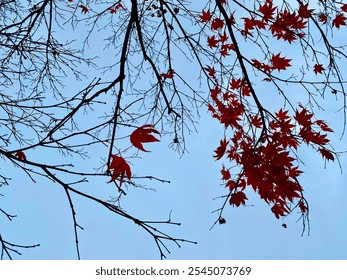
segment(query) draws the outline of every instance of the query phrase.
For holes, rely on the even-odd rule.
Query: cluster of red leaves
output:
[[[223,91],[217,86],[210,91],[210,95],[213,102],[208,108],[212,115],[216,119],[227,128],[233,129],[233,136],[229,139],[224,138],[220,141],[220,145],[216,148],[214,158],[219,161],[225,156],[232,163],[241,169],[236,178],[232,178],[231,172],[223,165],[221,170],[222,178],[230,192],[229,204],[237,207],[246,204],[247,197],[244,190],[249,186],[265,201],[271,206],[271,210],[277,218],[287,215],[291,210],[291,204],[296,203],[303,214],[307,212],[307,207],[298,178],[302,172],[298,167],[296,159],[291,156],[291,150],[296,150],[302,142],[313,146],[321,153],[322,157],[328,160],[334,160],[334,156],[326,147],[329,141],[325,132],[333,132],[323,120],[313,120],[313,114],[301,105],[292,117],[287,112],[281,109],[275,113],[272,120],[265,123],[261,115],[247,113],[240,100],[243,95],[235,94],[235,89],[241,92],[245,80],[232,78],[230,84],[230,90]],[[250,126],[267,132],[261,134],[259,139],[248,134]],[[245,126],[245,120],[248,120],[248,126]],[[279,55],[277,59],[281,60]]]
[[[109,166],[107,171],[111,171],[112,176],[110,181],[108,183],[115,181],[119,176],[120,178],[120,183],[119,188],[121,188],[121,186],[124,180],[124,178],[125,174],[130,181],[132,175],[131,170],[129,165],[125,160],[124,158],[116,155],[111,155],[112,160]]]
[[[149,152],[144,149],[142,143],[155,142],[160,141],[150,133],[161,134],[156,130],[155,130],[153,125],[149,124],[146,124],[137,128],[131,133],[130,137],[130,141],[134,147],[145,152]],[[111,179],[108,183],[112,182],[119,178],[120,178],[119,188],[121,188],[122,184],[124,180],[125,176],[130,180],[132,176],[132,173],[129,165],[123,157],[115,155],[111,155],[112,160],[107,170],[111,172]]]
[[[292,11],[285,7],[280,8],[274,5],[272,0],[266,0],[258,6],[258,11],[249,17],[242,17],[243,24],[243,28],[238,26],[235,30],[239,30],[242,35],[246,37],[254,37],[254,30],[268,30],[274,38],[291,43],[296,40],[306,36],[305,32],[309,19],[315,17],[322,23],[326,24],[330,18],[333,26],[337,28],[347,24],[347,18],[344,13],[347,13],[347,4],[341,4],[341,12],[335,11],[335,17],[331,18],[331,14],[323,13],[315,13],[315,10],[310,8],[308,3],[299,3],[298,8]],[[223,30],[226,25],[225,20],[213,15],[209,9],[204,9],[200,15],[200,21],[208,26],[215,34],[211,35],[207,37],[207,43],[210,48],[218,50],[223,57],[230,55],[230,51],[235,51],[235,46],[228,42],[228,37]],[[286,59],[285,57],[281,57],[277,54],[272,56],[271,63],[263,63],[254,58],[252,61],[256,67],[268,73],[274,69],[283,70],[290,66],[290,59]],[[314,74],[322,74],[325,69],[322,64],[316,63],[313,67]],[[237,25],[233,13],[230,17],[230,24]]]
[[[332,26],[338,28],[338,30],[341,26],[345,26],[347,25],[346,21],[347,19],[344,13],[347,13],[347,4],[342,4],[341,9],[342,12],[336,11],[335,12],[334,18],[332,20]],[[318,16],[318,21],[322,23],[323,24],[327,24],[329,19],[331,19],[327,13],[319,13]]]
[[[202,14],[201,12],[200,17],[201,22],[206,23],[206,24],[210,22],[210,29],[218,33],[216,35],[208,36],[207,41],[208,45],[211,49],[216,48],[218,48],[222,56],[225,57],[229,55],[231,51],[235,51],[235,48],[233,44],[228,43],[228,36],[227,36],[225,31],[221,33],[221,30],[225,27],[225,23],[223,19],[217,17],[212,19],[212,16],[210,10],[204,11],[206,10],[202,10]]]

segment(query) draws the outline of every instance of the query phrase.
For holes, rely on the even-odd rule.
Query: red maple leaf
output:
[[[329,151],[323,148],[320,148],[318,149],[322,156],[322,157],[328,159],[326,160],[330,160],[334,161],[334,157],[332,153]]]
[[[168,79],[172,79],[175,73],[174,70],[170,69],[167,73],[163,73],[159,76],[165,80]]]
[[[204,11],[206,10],[202,10],[202,14],[200,14],[200,19],[202,23],[207,22],[211,19],[211,15],[210,10]]]
[[[217,47],[217,45],[219,41],[218,39],[217,41],[215,35],[212,36],[210,36],[207,38],[207,42],[209,46],[211,49]]]
[[[314,134],[309,135],[308,140],[319,145],[325,145],[329,143],[329,139],[326,138],[327,134],[314,133]]]
[[[283,70],[292,65],[289,63],[291,60],[284,57],[280,57],[281,52],[276,55],[272,55],[272,56],[271,60],[273,69],[277,69],[278,71]]]
[[[298,177],[299,175],[303,173],[304,172],[300,170],[299,171],[298,166],[291,168],[289,168],[288,172],[288,176],[294,179]]]
[[[262,128],[263,124],[261,117],[258,115],[254,115],[256,116],[252,116],[251,119],[251,124],[256,127],[258,128]]]
[[[229,55],[229,52],[227,48],[225,48],[225,45],[223,45],[220,52],[223,57],[225,57]]]
[[[322,64],[315,64],[314,66],[314,70],[313,70],[316,75],[319,73],[320,75],[325,69]]]
[[[145,152],[149,152],[148,151],[144,149],[142,143],[154,142],[158,142],[159,140],[152,135],[151,133],[160,134],[157,130],[155,130],[153,125],[149,124],[142,125],[144,126],[139,127],[131,133],[130,138],[130,140],[133,146]]]
[[[282,107],[276,114],[275,112],[276,117],[281,121],[282,121],[286,120],[290,118],[288,115],[288,110],[284,111],[283,112]]]
[[[215,67],[206,66],[208,67],[203,68],[209,73],[207,74],[211,77],[215,77],[216,71],[214,68]]]
[[[332,22],[332,26],[334,26],[339,29],[341,26],[346,25],[347,25],[346,21],[347,19],[343,14],[337,14],[335,18]]]
[[[332,129],[322,120],[316,120],[315,123],[319,126],[320,126],[321,129],[326,132],[334,132],[333,129]]]
[[[212,157],[215,157],[217,161],[218,160],[222,158],[226,150],[227,144],[228,146],[229,141],[226,141],[225,137],[224,139],[220,140],[220,146],[218,147],[217,148],[214,152],[215,152],[215,155]]]
[[[119,156],[113,155],[111,155],[112,161],[107,170],[109,171],[111,170],[112,171],[112,175],[111,179],[108,183],[115,181],[119,176],[120,178],[120,183],[119,187],[120,189],[123,182],[125,174],[130,181],[132,174],[131,175],[131,170],[129,165],[125,160],[124,158]]]
[[[233,76],[232,79],[230,83],[230,86],[232,90],[239,89],[241,88],[243,81],[241,78],[235,79]]]
[[[229,203],[234,206],[238,206],[242,205],[240,204],[245,205],[247,198],[244,192],[240,191],[239,192],[233,193],[230,198]]]
[[[253,66],[259,69],[261,69],[263,67],[263,63],[256,59],[252,59],[251,61],[253,62]]]
[[[17,151],[15,155],[17,157],[22,160],[26,160],[26,156],[24,152],[22,151]]]
[[[226,180],[225,181],[230,179],[231,177],[230,170],[225,168],[225,167],[223,164],[221,171],[222,176],[222,180]]]
[[[85,13],[89,12],[89,10],[86,6],[82,5],[77,6],[82,9],[81,13],[87,14]]]
[[[109,10],[111,14],[115,14],[119,9],[121,9],[125,11],[127,9],[120,3],[115,6],[115,7],[107,9]]]
[[[211,27],[212,30],[217,30],[223,28],[224,24],[224,21],[223,20],[219,18],[216,18],[212,20]]]
[[[305,5],[301,3],[299,8],[298,11],[299,16],[303,18],[308,18],[313,14],[311,13],[315,10],[313,9],[308,9],[308,3],[305,4]]]
[[[326,24],[328,20],[328,18],[326,14],[322,13],[318,15],[318,21],[324,24]]]
[[[341,10],[345,12],[347,12],[347,4],[345,4],[341,6]]]
[[[118,4],[117,4],[115,8],[117,9],[121,9],[125,11],[126,10],[128,10],[120,3]]]
[[[224,34],[218,33],[220,34],[218,34],[220,38],[220,42],[223,43],[224,43],[228,40],[228,36],[227,36],[225,31],[224,30]]]
[[[267,1],[263,4],[265,5],[260,5],[259,10],[259,12],[263,14],[264,15],[263,19],[267,21],[274,18],[274,14],[277,8],[275,7],[273,7],[273,3],[272,0],[265,0]]]
[[[283,216],[287,213],[289,213],[289,210],[288,210],[286,205],[284,204],[275,204],[271,209],[271,210],[275,215],[278,220],[281,217],[279,216]]]
[[[255,23],[254,19],[248,18],[242,18],[244,21],[244,27],[245,27],[244,29],[248,31],[249,30],[253,30],[256,24]]]
[[[262,21],[254,19],[254,21],[255,25],[259,28],[257,29],[266,29],[266,25],[264,21]]]
[[[223,44],[221,47],[222,52],[223,50],[228,51],[233,50],[231,51],[235,51],[235,47],[234,44]]]
[[[310,127],[312,123],[312,122],[311,118],[313,117],[313,113],[310,113],[307,109],[303,108],[302,109],[300,112],[297,110],[296,109],[295,115],[295,119],[296,119],[298,123],[304,127]]]
[[[243,83],[241,90],[243,96],[250,96],[251,92],[250,87],[247,85],[249,84]]]

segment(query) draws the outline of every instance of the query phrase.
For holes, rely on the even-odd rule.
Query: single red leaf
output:
[[[302,109],[300,112],[297,110],[296,110],[294,119],[295,118],[296,119],[298,123],[304,127],[310,127],[312,123],[312,121],[313,113],[310,113],[307,109],[303,108]]]
[[[222,176],[222,180],[226,180],[225,181],[230,179],[231,177],[230,170],[225,168],[225,167],[223,164],[221,171]]]
[[[126,10],[128,9],[125,7],[120,3],[118,4],[117,4],[115,8],[117,9],[115,10],[121,9],[125,11]]]
[[[116,8],[109,8],[107,9],[111,14],[115,14],[117,12]]]
[[[209,73],[207,74],[211,77],[215,77],[216,71],[214,68],[215,67],[206,66],[208,67],[203,68]]]
[[[261,117],[258,115],[254,115],[256,116],[252,116],[251,119],[251,124],[256,127],[258,128],[262,128],[263,124]]]
[[[328,18],[326,14],[322,13],[318,15],[318,21],[322,23],[322,24],[326,24],[328,20]]]
[[[322,120],[316,120],[315,122],[323,131],[328,132],[334,132],[333,129],[332,129]]]
[[[224,27],[224,22],[223,20],[219,18],[216,18],[212,20],[211,27],[212,30],[218,30]]]
[[[214,48],[216,48],[218,44],[219,40],[216,39],[215,35],[211,36],[208,36],[207,41],[208,44],[211,49]]]
[[[222,158],[226,150],[227,144],[228,146],[229,141],[226,141],[225,137],[224,139],[220,140],[220,146],[218,147],[217,148],[214,152],[215,152],[215,155],[212,157],[215,157],[217,161],[218,160]]]
[[[224,44],[221,48],[220,52],[223,57],[225,57],[229,55],[229,52],[227,48],[226,49]]]
[[[320,148],[318,149],[322,156],[322,157],[327,159],[328,160],[334,161],[334,157],[332,153],[327,150],[323,148]]]
[[[163,73],[159,76],[165,80],[168,79],[172,79],[175,73],[175,71],[171,69],[166,73]]]
[[[108,10],[109,10],[111,14],[116,14],[119,9],[124,10],[122,11],[128,10],[120,3],[115,6],[116,7],[108,8]]]
[[[288,172],[288,176],[294,179],[298,177],[299,175],[303,173],[304,172],[300,170],[299,171],[298,166],[290,168],[289,168]]]
[[[247,30],[246,34],[247,33],[248,33],[249,30],[253,30],[256,25],[255,20],[252,18],[240,18],[244,20],[244,30]]]
[[[241,205],[245,205],[247,198],[244,192],[240,191],[240,192],[233,193],[230,198],[229,203],[232,205],[237,207]]]
[[[159,140],[152,135],[151,133],[160,134],[157,130],[155,130],[153,125],[149,124],[146,124],[142,126],[133,131],[130,136],[130,140],[133,146],[145,152],[149,152],[148,151],[144,149],[142,143],[154,142],[158,142]]]
[[[332,26],[334,26],[339,29],[342,25],[343,26],[347,25],[346,21],[347,19],[343,14],[337,14],[335,18],[332,22]]]
[[[271,210],[275,215],[278,220],[281,216],[285,216],[287,212],[288,214],[289,212],[289,210],[287,209],[285,204],[275,204],[271,209]]]
[[[26,156],[24,152],[22,151],[17,151],[15,155],[17,157],[22,160],[26,160]]]
[[[288,115],[288,110],[284,111],[283,112],[282,107],[276,114],[275,112],[275,116],[280,120],[278,121],[283,121],[289,119],[290,117]]]
[[[238,187],[238,186],[235,181],[231,180],[228,180],[227,184],[226,182],[226,187],[229,188],[229,191],[233,191],[234,189]]]
[[[223,43],[224,43],[228,40],[228,36],[227,36],[225,31],[224,30],[224,34],[218,33],[220,34],[218,34],[220,38],[220,42]]]
[[[241,88],[243,81],[241,78],[235,79],[233,76],[232,79],[230,83],[230,86],[232,90],[239,89]]]
[[[327,134],[324,134],[316,133],[312,135],[311,136],[309,139],[310,141],[319,145],[325,145],[329,143],[329,139],[326,138]]]
[[[313,70],[316,75],[319,73],[320,75],[325,69],[322,64],[315,64],[314,66],[314,70]]]
[[[288,63],[292,60],[287,58],[283,57],[280,56],[281,53],[276,54],[278,55],[272,55],[271,62],[272,62],[272,66],[273,68],[279,70],[277,71],[284,70],[292,64]]]
[[[303,18],[308,18],[313,14],[311,13],[315,10],[313,9],[308,9],[308,4],[310,3],[303,4],[301,3],[299,7],[298,12],[299,16]]]
[[[223,44],[221,47],[222,52],[223,50],[228,51],[233,50],[231,51],[235,51],[235,47],[234,44]]]
[[[345,4],[341,6],[341,10],[344,12],[347,12],[347,4]]]
[[[260,5],[259,10],[259,12],[263,14],[263,16],[264,20],[268,21],[274,18],[274,14],[277,8],[278,7],[274,7],[273,4],[272,0],[266,0],[266,2],[262,5]]]
[[[254,22],[258,29],[264,29],[264,30],[266,29],[266,25],[264,21],[254,19]]]
[[[89,12],[89,10],[86,6],[82,5],[77,6],[82,9],[81,13],[87,14],[85,13]]]
[[[212,14],[211,16],[210,10],[204,11],[206,10],[202,10],[202,14],[201,12],[200,17],[201,22],[208,22],[211,18]]]

